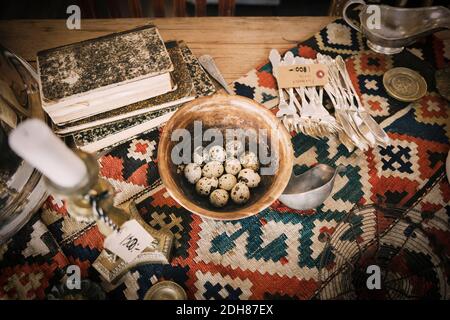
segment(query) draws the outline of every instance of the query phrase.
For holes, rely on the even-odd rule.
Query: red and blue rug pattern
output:
[[[448,102],[437,93],[434,82],[434,71],[449,65],[450,45],[432,36],[397,55],[385,56],[369,51],[362,36],[354,31],[341,20],[336,20],[311,38],[290,50],[296,55],[314,57],[318,52],[332,56],[341,55],[345,58],[349,72],[365,105],[371,114],[385,129],[393,142],[386,148],[377,147],[364,152],[357,150],[350,152],[333,137],[319,140],[300,134],[291,133],[295,155],[295,171],[299,173],[317,163],[346,166],[346,170],[338,176],[331,196],[316,210],[302,211],[293,210],[276,201],[270,207],[254,216],[237,221],[217,221],[201,218],[180,207],[168,194],[160,181],[157,168],[156,155],[160,129],[151,131],[121,145],[99,159],[102,177],[110,181],[117,191],[116,204],[123,204],[132,198],[136,199],[141,216],[154,228],[172,231],[176,240],[171,265],[145,265],[134,268],[125,275],[121,284],[113,287],[103,282],[91,266],[103,248],[103,238],[95,225],[76,222],[69,217],[61,200],[50,197],[40,212],[12,239],[0,248],[0,299],[45,299],[50,290],[64,277],[66,265],[75,264],[80,266],[83,277],[101,283],[109,299],[142,299],[152,284],[163,279],[175,281],[184,287],[190,299],[311,299],[319,285],[319,262],[324,247],[323,236],[332,234],[337,224],[358,204],[382,203],[418,209],[433,228],[430,232],[439,240],[447,256],[450,252],[450,187],[445,174],[445,161],[449,147],[450,127]],[[428,95],[413,103],[398,102],[386,94],[381,80],[385,71],[397,66],[410,67],[420,72],[428,81]],[[270,63],[265,63],[232,84],[236,94],[248,97],[267,105],[276,105],[277,91]],[[361,242],[368,235],[360,229]],[[432,223],[434,218],[445,223]]]

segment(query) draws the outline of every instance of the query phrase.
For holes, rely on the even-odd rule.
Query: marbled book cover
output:
[[[188,66],[191,78],[192,78],[194,83],[194,87],[196,91],[197,97],[202,96],[206,96],[210,95],[216,91],[216,87],[213,81],[210,77],[205,71],[200,64],[197,58],[191,51],[187,45],[184,41],[178,41],[178,45],[182,52],[185,61]]]
[[[75,95],[84,95],[95,89],[167,73],[173,70],[172,62],[161,37],[156,27],[152,25],[148,25],[134,29],[51,49],[38,52],[37,58],[39,75],[41,80],[41,94],[43,102],[54,102]]]

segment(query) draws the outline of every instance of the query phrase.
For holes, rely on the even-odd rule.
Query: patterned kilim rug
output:
[[[324,242],[320,240],[325,234],[332,234],[335,227],[356,204],[367,204],[380,202],[419,209],[423,222],[433,225],[432,232],[447,256],[450,252],[449,214],[450,187],[445,176],[445,160],[449,147],[450,126],[448,102],[437,93],[434,83],[434,70],[448,66],[450,55],[450,44],[431,37],[396,56],[385,56],[369,51],[362,36],[351,29],[342,20],[337,20],[306,41],[291,50],[296,55],[312,57],[318,52],[333,56],[343,55],[361,97],[373,117],[385,128],[392,140],[392,146],[362,152],[358,150],[350,153],[334,139],[317,140],[301,134],[292,134],[297,173],[317,163],[346,166],[346,171],[338,176],[331,196],[317,210],[295,211],[275,202],[267,209],[252,217],[237,221],[216,221],[203,219],[183,209],[169,196],[159,180],[156,158],[159,131],[155,130],[144,134],[118,147],[100,159],[101,173],[117,190],[117,205],[135,197],[142,217],[156,228],[169,230],[175,235],[176,241],[171,265],[145,265],[134,268],[127,273],[119,286],[111,287],[102,283],[109,299],[142,299],[152,284],[162,279],[172,280],[182,285],[192,299],[259,299],[270,298],[311,299],[319,285],[319,264]],[[91,265],[102,250],[103,238],[96,226],[76,222],[67,215],[62,202],[50,197],[39,215],[35,216],[13,239],[0,248],[0,298],[45,299],[50,290],[63,278],[67,265],[76,264],[82,269],[82,277],[101,283],[100,277]],[[421,72],[427,79],[429,86],[428,94],[417,102],[409,104],[396,101],[387,95],[382,85],[382,75],[394,66],[409,66]],[[266,104],[273,104],[277,91],[270,64],[266,63],[232,84],[236,93]],[[361,227],[357,232],[358,242],[371,235]],[[437,285],[431,276],[426,290],[432,290]],[[432,223],[435,218],[441,223]]]

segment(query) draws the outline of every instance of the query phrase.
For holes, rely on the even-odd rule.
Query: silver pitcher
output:
[[[395,54],[400,52],[407,46],[415,42],[420,38],[440,30],[446,29],[450,29],[450,10],[442,6],[437,6],[418,8],[401,8],[384,5],[368,5],[362,0],[349,0],[343,8],[343,16],[346,22],[352,27],[358,31],[362,32],[367,38],[367,44],[373,51],[384,54]],[[350,8],[355,5],[359,5],[359,15],[360,25],[355,24],[353,20],[349,18],[348,13]],[[373,21],[379,18],[378,24]]]
[[[31,116],[32,109],[40,107],[38,76],[32,67],[25,61],[0,45],[0,244],[6,241],[25,224],[45,200],[46,190],[41,174],[34,169],[15,154],[8,145],[8,135],[17,124]]]

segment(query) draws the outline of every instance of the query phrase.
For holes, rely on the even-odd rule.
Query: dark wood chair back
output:
[[[141,3],[141,0],[128,0],[128,12],[124,13],[120,4],[121,0],[106,0],[108,17],[113,18],[119,18],[126,17],[139,18],[144,16]],[[101,17],[95,0],[78,0],[78,4],[81,8],[82,16],[86,18],[97,18]],[[235,0],[218,0],[218,16],[233,16],[235,12]],[[150,2],[155,17],[166,17],[166,0],[144,0]],[[187,16],[186,4],[186,0],[173,0],[173,15],[177,17],[182,17]],[[207,0],[195,0],[195,16],[207,16]]]

